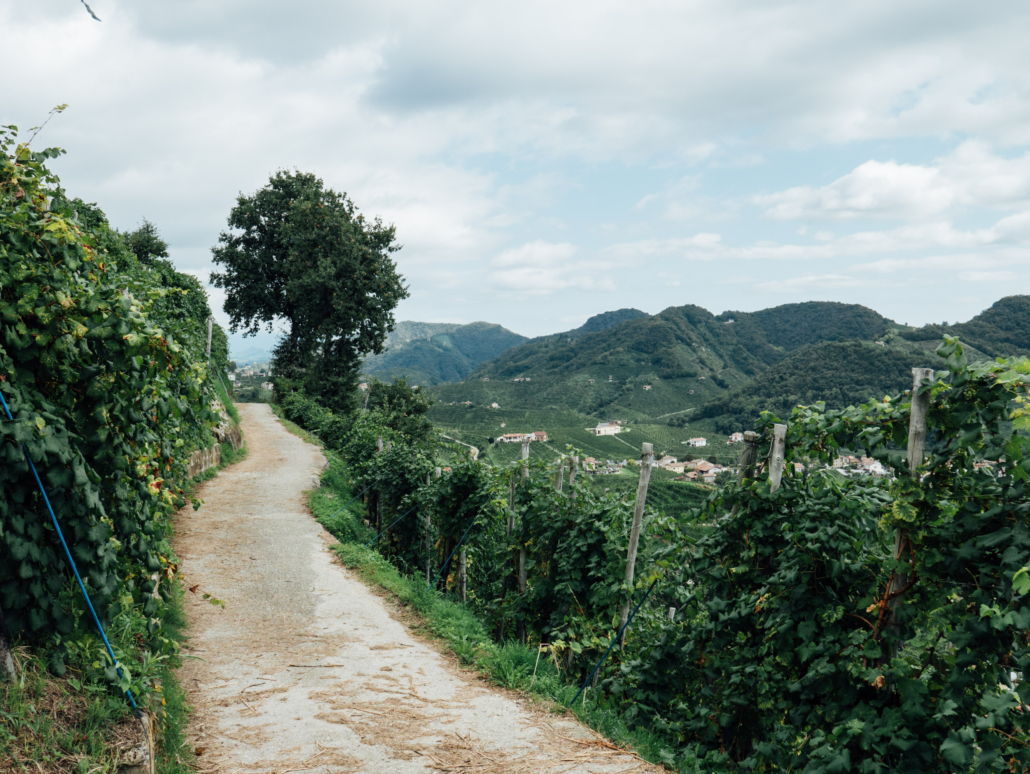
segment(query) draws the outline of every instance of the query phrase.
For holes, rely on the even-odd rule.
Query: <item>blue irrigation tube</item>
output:
[[[629,625],[644,602],[654,589],[659,579],[657,577],[648,589],[644,596],[634,609],[632,613],[613,638],[609,646],[577,693],[567,707],[572,707],[592,679],[619,639],[624,631]]]
[[[448,565],[448,563],[455,553],[465,540],[472,528],[478,520],[480,514],[477,514],[461,539],[444,562],[443,563],[439,572],[434,580],[427,587],[431,589],[439,579],[444,570]]]
[[[340,508],[329,517],[328,518],[333,518],[354,502],[370,489],[372,485],[371,484],[367,487],[360,493],[354,497],[346,504]]]
[[[365,545],[366,548],[378,539],[409,514],[414,511],[415,511],[418,506],[414,506],[408,511],[393,522],[375,537],[367,543]]]
[[[80,589],[109,655],[118,672],[119,678],[123,677],[123,673],[93,606],[90,598],[79,573],[37,470],[30,456],[26,445],[22,443],[23,454],[31,470],[49,513],[64,550],[66,556]],[[15,421],[2,392],[0,392],[0,401],[9,421]],[[126,689],[125,693],[134,711],[138,714],[139,710],[130,689]]]

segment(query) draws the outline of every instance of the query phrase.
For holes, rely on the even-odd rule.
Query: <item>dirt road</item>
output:
[[[249,456],[203,486],[199,495],[206,503],[197,513],[187,508],[178,517],[176,548],[189,584],[201,584],[197,594],[187,594],[190,642],[181,676],[196,710],[190,727],[194,746],[204,748],[198,763],[206,772],[365,772],[381,774],[452,771],[468,774],[659,772],[635,757],[599,746],[598,737],[578,723],[554,716],[461,670],[433,644],[412,635],[392,606],[343,569],[326,547],[333,541],[307,512],[303,491],[315,485],[323,457],[317,448],[286,432],[265,404],[239,405]],[[226,601],[224,611],[200,600],[201,590]]]

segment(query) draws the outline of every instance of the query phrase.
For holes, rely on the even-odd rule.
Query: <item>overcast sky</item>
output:
[[[0,0],[0,122],[34,127],[56,103],[70,104],[33,143],[69,151],[54,166],[71,195],[98,202],[118,228],[133,228],[145,217],[160,227],[178,267],[206,279],[213,247],[237,194],[254,192],[279,168],[311,171],[350,196],[364,213],[395,224],[403,249],[395,255],[412,294],[397,310],[397,319],[460,322],[488,320],[529,336],[569,329],[601,311],[633,306],[654,314],[669,306],[695,303],[717,313],[808,300],[855,301],[910,325],[968,319],[1002,296],[1030,291],[1030,4],[889,0],[786,2],[721,0],[546,2],[180,0],[165,3],[89,0],[99,24],[77,0]]]

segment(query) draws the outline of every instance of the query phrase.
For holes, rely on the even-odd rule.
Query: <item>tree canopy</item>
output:
[[[229,231],[222,233],[212,255],[223,270],[212,274],[213,285],[227,290],[226,312],[230,315],[230,329],[252,336],[265,326],[271,331],[276,320],[286,322],[287,330],[274,351],[273,367],[275,376],[300,383],[310,394],[318,396],[337,411],[352,408],[361,358],[366,353],[380,354],[393,324],[392,310],[408,293],[390,255],[401,248],[395,242],[395,227],[384,225],[380,219],[367,220],[347,196],[326,188],[321,180],[311,173],[277,171],[266,186],[250,196],[240,195],[228,218]]]

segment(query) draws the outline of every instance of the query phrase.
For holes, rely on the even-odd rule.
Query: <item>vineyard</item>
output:
[[[299,392],[283,397],[284,416],[333,441],[339,455],[324,478],[350,479],[347,491],[363,503],[344,503],[322,520],[340,539],[357,545],[348,555],[359,564],[360,544],[367,544],[411,579],[466,606],[499,643],[513,639],[549,654],[570,691],[553,694],[567,703],[571,693],[628,729],[647,729],[659,760],[682,771],[1024,771],[1030,763],[1030,737],[1023,707],[1030,697],[1021,675],[1030,664],[1030,533],[1027,529],[1029,363],[1023,360],[968,364],[958,340],[948,339],[937,350],[944,370],[918,376],[912,391],[842,410],[800,406],[786,419],[765,415],[736,481],[714,491],[684,515],[655,510],[648,495],[650,450],[645,446],[636,498],[586,485],[573,450],[564,458],[535,455],[492,466],[459,453],[442,466],[439,447],[404,436],[399,407],[375,407],[348,419],[327,415]],[[892,470],[891,476],[843,478],[829,468],[837,453],[866,453]],[[476,663],[475,645],[451,641],[461,658]]]
[[[0,472],[0,648],[0,677],[8,677],[15,666],[6,648],[9,641],[28,648],[18,683],[0,686],[7,710],[0,725],[0,768],[7,770],[10,750],[18,748],[27,759],[60,766],[75,758],[88,733],[74,732],[59,744],[49,740],[61,723],[33,717],[36,694],[46,682],[24,681],[43,662],[53,675],[69,677],[45,696],[75,691],[88,698],[89,723],[105,732],[132,708],[161,707],[160,683],[179,646],[164,624],[173,596],[177,568],[169,543],[171,516],[189,501],[189,469],[194,453],[225,441],[234,410],[225,388],[227,357],[226,335],[216,327],[208,344],[205,324],[211,312],[198,280],[178,272],[159,254],[133,251],[134,240],[113,230],[98,207],[68,197],[46,165],[60,150],[35,151],[16,141],[16,127],[0,128],[0,392],[10,413],[0,425],[4,465]],[[235,436],[221,447],[228,457],[236,453]]]

